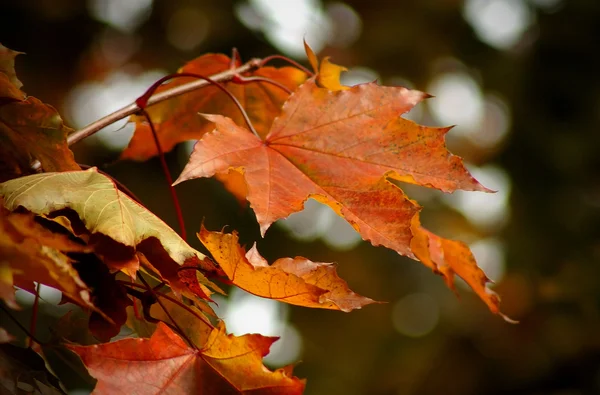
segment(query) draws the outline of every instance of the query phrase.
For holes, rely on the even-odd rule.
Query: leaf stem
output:
[[[68,137],[67,141],[69,145],[74,144],[87,137],[94,134],[103,128],[121,119],[134,114],[141,109],[136,103],[132,103],[102,118],[75,132]],[[198,80],[174,87],[151,96],[148,100],[147,107],[169,99],[207,86],[210,82],[203,80]],[[211,80],[219,82],[227,81],[231,79],[236,75],[261,67],[261,59],[255,58],[247,62],[238,68],[230,69],[214,75],[210,76]]]
[[[271,84],[283,90],[291,95],[294,92],[288,88],[284,85],[276,81],[269,78],[258,76],[246,77],[239,75],[233,78],[232,81],[234,83],[241,84],[245,84],[255,82],[263,82]]]
[[[38,339],[22,324],[16,319],[4,305],[4,304],[0,303],[0,309],[2,309],[11,320],[28,336],[29,340],[30,338],[34,342],[41,345],[46,345],[46,343],[42,342]]]
[[[139,111],[140,107],[134,102],[124,107],[97,120],[68,136],[67,141],[69,146],[74,144],[96,133],[105,127],[110,125]],[[197,80],[165,90],[149,98],[146,106],[150,106],[201,88],[210,84],[210,82],[203,80]],[[262,64],[262,59],[255,58],[238,67],[209,76],[212,81],[222,82],[230,80],[236,75],[241,74],[259,68]],[[34,170],[40,169],[41,165],[39,161],[36,161],[31,165]]]
[[[209,77],[204,76],[200,74],[183,72],[163,77],[157,81],[147,90],[145,94],[139,97],[136,101],[138,107],[145,109],[153,91],[165,81],[175,78],[186,77],[191,77],[203,80],[219,89],[229,97],[239,109],[249,129],[254,135],[260,139],[260,136],[252,124],[244,108],[239,101],[225,86]],[[231,77],[232,80],[240,80],[240,74],[236,74]]]
[[[275,54],[262,59],[260,62],[260,67],[264,66],[267,63],[272,60],[278,59],[283,60],[307,73],[307,75],[312,76],[314,76],[314,73],[299,63],[285,56],[277,54]]]
[[[148,112],[144,108],[140,109],[140,113],[144,115],[149,124],[159,156],[162,169],[166,179],[175,210],[180,229],[180,235],[183,240],[187,242],[187,235],[182,211],[177,194],[173,185],[173,180],[160,143],[156,130]]]
[[[30,325],[30,333],[33,334],[36,332],[36,328],[38,312],[39,308],[40,292],[41,285],[39,282],[36,284],[35,297],[34,302],[32,308],[32,315]],[[33,338],[29,336],[28,343],[28,347],[31,348],[33,344]]]

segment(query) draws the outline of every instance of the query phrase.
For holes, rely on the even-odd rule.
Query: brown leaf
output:
[[[375,302],[371,299],[359,295],[350,290],[346,282],[337,276],[335,264],[314,262],[302,257],[278,259],[273,265],[269,265],[266,261],[258,252],[255,245],[247,254],[239,245],[237,233],[226,234],[221,232],[210,232],[202,226],[198,237],[223,269],[233,284],[255,295],[288,303],[307,307],[340,310],[347,312]]]
[[[211,123],[197,114],[200,113],[219,113],[231,117],[237,124],[242,125],[244,121],[240,111],[230,98],[216,87],[208,86],[201,89],[169,100],[150,107],[148,111],[154,124],[163,151],[168,152],[179,142],[198,139],[214,127]],[[279,113],[282,105],[289,95],[285,90],[266,82],[254,82],[242,84],[229,82],[223,84],[241,103],[257,131],[265,136],[273,120]],[[123,152],[120,158],[142,161],[158,154],[149,126],[144,117],[134,116],[130,120],[136,123],[135,133],[127,148]],[[207,54],[189,62],[178,71],[209,76],[231,69],[231,61],[229,57],[219,54]],[[273,80],[293,91],[305,80],[306,76],[304,72],[292,67],[275,68],[271,67],[263,67],[250,73],[243,74],[247,77],[265,77]],[[193,78],[178,78],[158,88],[157,93],[190,82]]]
[[[301,394],[304,388],[304,381],[289,376],[288,372],[281,370],[270,372],[262,363],[262,357],[267,354],[270,346],[276,339],[257,335],[248,335],[237,337],[226,334],[224,324],[212,331],[206,345],[199,351],[187,346],[184,341],[163,323],[159,323],[156,330],[150,339],[128,339],[96,346],[68,346],[79,355],[91,374],[98,382],[93,394],[191,394],[195,393],[226,394],[250,393],[255,394]]]

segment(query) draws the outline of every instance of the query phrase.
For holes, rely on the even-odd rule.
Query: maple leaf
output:
[[[10,213],[5,208],[0,206],[0,272],[0,297],[12,308],[18,308],[14,296],[13,284],[31,292],[35,292],[34,282],[38,282],[60,290],[73,301],[81,306],[96,310],[91,303],[89,289],[72,265],[73,261],[64,252],[78,252],[87,251],[86,247],[71,241],[67,236],[51,232],[35,221],[32,213]]]
[[[375,302],[371,299],[359,295],[350,290],[346,282],[337,276],[335,264],[314,262],[302,257],[279,259],[270,266],[258,252],[255,244],[248,253],[239,245],[237,233],[226,234],[221,232],[210,232],[202,226],[198,237],[220,265],[233,284],[255,295],[288,303],[307,307],[340,310],[347,312]]]
[[[92,168],[88,170],[57,173],[44,173],[23,177],[0,184],[0,196],[4,197],[4,206],[10,210],[14,210],[21,206],[37,215],[47,215],[58,210],[69,209],[74,210],[91,234],[101,234],[131,249],[132,256],[136,256],[134,252],[142,253],[149,263],[150,269],[161,274],[170,285],[182,291],[187,288],[180,281],[176,269],[185,263],[198,265],[207,272],[219,272],[204,255],[192,248],[174,231],[155,215],[119,190],[112,180]],[[204,284],[215,290],[220,289],[199,272],[198,276]]]
[[[214,329],[204,347],[199,350],[188,347],[183,340],[163,323],[159,323],[156,330],[150,339],[126,339],[111,343],[92,346],[83,346],[69,345],[68,347],[80,356],[92,376],[98,380],[94,394],[181,394],[204,393],[301,394],[304,388],[304,381],[289,376],[289,370],[283,369],[271,372],[262,363],[262,357],[267,354],[271,345],[277,339],[254,334],[237,337],[226,334],[224,324]]]
[[[400,117],[428,95],[401,87],[383,87],[371,82],[335,92],[321,88],[311,79],[300,87],[286,103],[265,139],[261,139],[221,115],[204,115],[216,125],[214,131],[206,134],[196,145],[188,163],[176,182],[228,172],[233,169],[242,173],[248,186],[247,199],[254,210],[263,235],[273,222],[301,209],[309,197],[328,205],[352,224],[365,240],[370,240],[373,245],[383,245],[411,258],[418,259],[411,247],[411,241],[419,232],[411,223],[422,207],[408,198],[391,180],[406,182],[450,192],[460,189],[478,191],[488,191],[469,174],[459,157],[452,155],[445,146],[444,137],[450,128],[426,127]],[[458,258],[453,264],[456,274],[468,276],[471,263]],[[498,299],[478,291],[480,297],[487,297],[486,303],[497,306]],[[461,264],[464,270],[455,270]]]
[[[241,125],[245,122],[239,109],[226,94],[214,86],[208,86],[199,90],[159,103],[147,109],[153,122],[163,151],[168,152],[178,143],[188,140],[196,140],[212,129],[212,124],[199,116],[197,112],[225,114]],[[257,131],[262,134],[266,134],[274,118],[278,115],[282,105],[289,95],[286,91],[272,84],[257,81],[244,84],[229,82],[223,84],[241,103]],[[142,161],[158,154],[149,126],[144,117],[134,116],[130,120],[136,123],[136,130],[127,148],[123,152],[120,158]],[[185,64],[179,71],[209,76],[228,70],[232,67],[231,58],[221,54],[207,54]],[[250,77],[264,77],[275,81],[293,91],[306,79],[305,73],[293,67],[274,68],[270,67],[262,67],[243,76]],[[186,83],[194,79],[181,77],[159,87],[157,93]],[[232,65],[237,68],[240,63]]]
[[[417,214],[413,219],[413,232],[415,236],[411,241],[411,249],[422,263],[443,276],[446,283],[450,289],[455,290],[454,283],[454,276],[457,275],[465,281],[486,304],[493,313],[498,314],[506,321],[512,323],[517,323],[499,311],[500,300],[498,295],[487,287],[487,283],[491,281],[477,265],[476,261],[469,247],[463,242],[441,238],[421,226],[419,218]]]
[[[55,171],[78,170],[79,166],[75,163],[73,154],[68,147],[66,137],[73,130],[65,126],[58,113],[52,106],[45,104],[32,96],[25,99],[25,95],[20,89],[22,83],[17,79],[14,67],[14,58],[19,52],[10,50],[0,44],[0,182],[32,172],[31,164],[34,159],[39,160],[43,169],[47,171]]]

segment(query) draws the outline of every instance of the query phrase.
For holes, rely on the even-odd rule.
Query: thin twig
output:
[[[258,76],[249,77],[239,76],[235,76],[232,81],[232,83],[237,84],[246,84],[254,82],[262,82],[266,83],[271,84],[283,90],[290,95],[294,92],[288,88],[284,85],[276,81],[269,78]]]
[[[6,314],[23,332],[31,339],[36,343],[40,345],[46,345],[46,343],[42,342],[38,339],[22,324],[18,321],[2,303],[0,303],[0,309],[2,309]]]
[[[185,228],[185,224],[180,203],[177,194],[173,185],[173,181],[166,159],[153,123],[148,112],[144,109],[140,109],[140,111],[144,116],[149,124],[159,156],[162,169],[166,179],[173,203],[175,210],[180,229],[180,235],[183,240],[187,242],[187,233]]]
[[[282,55],[276,54],[277,55],[272,55],[262,59],[260,62],[260,67],[264,66],[267,63],[272,60],[279,59],[287,62],[300,69],[310,76],[314,76],[314,73],[299,63],[287,57]]]
[[[30,325],[30,333],[35,335],[36,329],[37,319],[39,307],[40,294],[41,284],[38,282],[36,285],[34,302],[32,308],[32,315]],[[34,345],[32,344],[34,340],[32,337],[29,337],[28,342],[28,347],[30,348]]]
[[[67,141],[69,146],[74,144],[94,134],[105,127],[110,125],[139,111],[140,107],[135,103],[132,103],[92,123],[68,136]],[[147,107],[164,101],[169,99],[207,86],[209,82],[202,80],[197,80],[171,88],[156,94],[148,100]],[[256,58],[249,61],[237,68],[224,71],[211,76],[211,80],[221,82],[230,80],[236,75],[250,71],[260,67],[262,62],[261,59]],[[38,170],[41,166],[40,161],[35,161],[32,166],[33,170]]]

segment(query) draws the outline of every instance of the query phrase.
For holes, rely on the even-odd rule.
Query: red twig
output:
[[[240,75],[236,75],[232,80],[233,83],[241,84],[245,84],[255,82],[263,82],[271,84],[285,91],[289,94],[292,94],[292,90],[291,90],[284,85],[274,80],[265,77],[257,76],[249,77],[245,77]]]
[[[25,333],[29,339],[38,344],[42,345],[46,345],[46,343],[41,341],[35,337],[33,333],[28,330],[25,326],[18,321],[2,303],[0,303],[0,309],[2,309],[15,325]],[[31,347],[31,344],[28,346]]]
[[[181,207],[177,194],[173,185],[173,180],[170,173],[167,162],[154,126],[149,114],[141,105],[140,111],[149,123],[150,127],[159,156],[163,172],[167,181],[169,189],[175,210],[180,229],[180,235],[184,241],[187,241],[187,235]]]
[[[36,330],[37,319],[39,307],[40,291],[41,284],[38,282],[36,286],[34,302],[32,308],[32,314],[30,326],[30,334],[35,334]],[[33,336],[28,337],[28,347],[31,348],[33,344],[32,343],[34,340]]]
[[[272,55],[262,59],[260,63],[260,67],[264,66],[267,63],[272,60],[278,59],[283,60],[302,70],[310,76],[314,76],[314,73],[299,63],[285,56],[276,54],[277,55]]]
[[[190,77],[204,80],[218,88],[222,91],[233,101],[240,111],[250,131],[255,135],[260,138],[260,136],[255,129],[243,107],[236,97],[221,84],[209,77],[193,73],[179,73],[170,75],[163,77],[157,81],[141,96],[136,100],[136,104],[142,109],[146,107],[150,98],[156,89],[166,81],[171,79],[183,77]],[[231,78],[236,78],[234,74]]]

